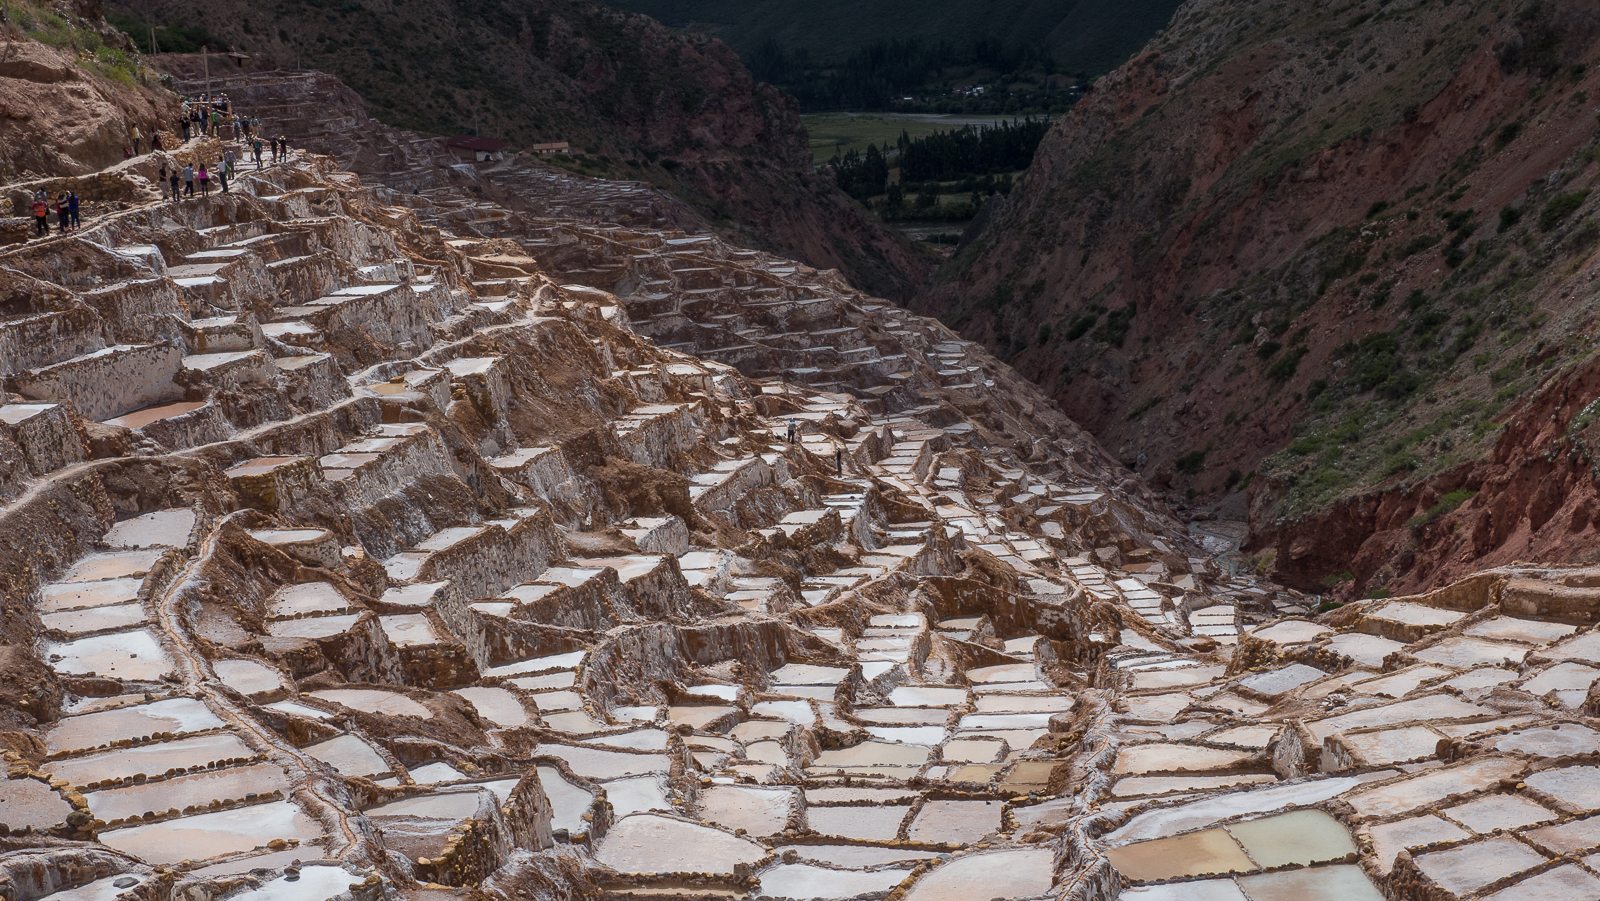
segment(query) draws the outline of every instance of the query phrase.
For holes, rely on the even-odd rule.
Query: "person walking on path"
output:
[[[216,171],[219,185],[222,193],[229,193],[228,178],[231,167],[226,158],[217,163]]]
[[[786,437],[789,444],[793,444],[796,440],[797,428],[797,421],[792,418],[787,421],[787,433]]]
[[[836,447],[835,455],[836,471],[836,475],[842,476],[842,466],[843,454],[842,447]]]
[[[163,160],[158,177],[158,185],[162,193],[162,200],[168,200],[168,184],[170,172],[167,163]]]
[[[64,234],[68,231],[69,215],[67,204],[67,195],[64,193],[59,195],[56,201],[55,208],[57,219],[57,228],[59,234]]]
[[[171,200],[175,203],[180,202],[179,183],[179,173],[175,167],[169,177],[171,193]]]
[[[257,171],[261,171],[263,164],[262,160],[263,142],[258,135],[252,140],[252,146],[254,157],[256,163]]]
[[[193,164],[185,164],[183,171],[183,179],[185,183],[185,196],[194,197],[195,175]]]
[[[208,199],[209,195],[209,191],[210,175],[204,163],[201,163],[198,170],[198,179],[200,184],[202,199]]]
[[[35,236],[48,236],[49,232],[48,217],[48,204],[44,197],[36,193],[32,205],[32,211],[35,221]]]
[[[69,224],[75,231],[81,227],[80,204],[80,199],[74,190],[69,192],[68,197],[68,206]]]
[[[131,127],[131,137],[134,155],[139,155],[142,136],[141,132],[137,125]]]
[[[187,143],[191,138],[191,119],[186,115],[179,118],[179,124],[181,135],[181,139],[183,143]]]

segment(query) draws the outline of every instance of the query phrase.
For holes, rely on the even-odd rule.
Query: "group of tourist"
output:
[[[253,157],[257,171],[264,169],[266,152],[274,165],[289,160],[289,143],[287,137],[263,138],[260,118],[240,116],[234,112],[231,100],[224,94],[184,97],[177,123],[183,144],[198,136],[210,135],[224,141],[231,129],[233,139],[243,143]],[[159,130],[155,128],[149,136],[149,152],[158,154],[160,162],[158,181],[164,200],[176,203],[186,196],[208,199],[213,188],[228,194],[230,181],[237,176],[239,155],[234,148],[225,149],[220,159],[208,165],[205,161],[181,163],[168,155]],[[47,189],[39,189],[33,197],[29,208],[35,220],[35,236],[50,235],[50,215],[55,214],[59,234],[80,227],[80,200],[75,191],[67,191],[53,201]],[[123,150],[131,158],[144,152],[145,135],[136,123],[128,130],[129,143]]]
[[[185,98],[182,103],[182,111],[179,121],[179,130],[185,143],[196,135],[213,135],[221,138],[231,129],[234,140],[249,140],[260,133],[260,118],[240,116],[233,110],[231,101],[225,92],[214,96],[204,94]]]
[[[40,188],[33,196],[31,204],[31,211],[35,221],[35,236],[48,236],[50,232],[49,218],[52,208],[56,216],[59,233],[63,234],[81,225],[80,212],[80,199],[74,190],[60,194],[52,204],[48,191]]]

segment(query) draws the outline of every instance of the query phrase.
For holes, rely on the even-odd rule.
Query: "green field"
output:
[[[864,151],[869,144],[892,147],[903,130],[914,138],[971,125],[990,125],[1010,118],[961,115],[947,115],[880,113],[820,113],[801,116],[807,130],[814,159],[818,163],[824,163],[838,153],[842,154],[852,149]]]

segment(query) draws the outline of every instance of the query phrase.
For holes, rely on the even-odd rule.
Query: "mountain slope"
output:
[[[1360,545],[1365,531],[1308,527],[1351,497],[1410,496],[1401,521],[1438,519],[1434,504],[1463,502],[1417,486],[1486,454],[1505,420],[1550,374],[1585,362],[1600,305],[1590,285],[1597,239],[1594,97],[1600,97],[1600,10],[1574,2],[1341,2],[1306,10],[1262,0],[1197,0],[1184,6],[1168,30],[1056,125],[1029,172],[980,237],[957,257],[949,284],[924,306],[991,345],[1050,391],[1067,411],[1160,486],[1239,512],[1248,501],[1259,536],[1284,532]],[[1332,584],[1353,574],[1325,571],[1340,554],[1329,552],[1326,565],[1294,568],[1299,581]],[[1432,575],[1392,566],[1387,575],[1402,582]]]
[[[298,0],[206,0],[129,0],[121,7],[152,23],[203,21],[223,40],[268,62],[329,71],[352,86],[380,118],[392,124],[438,133],[481,132],[523,144],[564,139],[614,175],[645,178],[675,191],[732,233],[825,267],[841,267],[857,282],[900,296],[922,279],[923,262],[907,243],[876,224],[811,170],[804,134],[790,102],[775,90],[756,84],[729,48],[713,39],[670,31],[659,23],[581,0],[499,0],[465,5],[431,0],[391,0],[370,4]]]
[[[798,4],[781,0],[606,0],[610,5],[649,15],[670,25],[710,31],[747,56],[771,40],[786,49],[803,51],[819,63],[837,62],[854,51],[881,39],[914,39],[929,43],[965,44],[976,38],[993,39],[1012,49],[1042,47],[1068,69],[1094,73],[1105,72],[1127,58],[1167,22],[1180,0],[991,0],[985,3],[974,0],[883,0],[867,3],[827,0]]]

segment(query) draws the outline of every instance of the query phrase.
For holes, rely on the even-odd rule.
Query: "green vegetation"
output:
[[[1447,515],[1457,509],[1476,494],[1475,490],[1462,488],[1454,490],[1443,495],[1431,506],[1425,511],[1412,518],[1407,524],[1413,529],[1419,529]]]
[[[935,116],[916,114],[882,113],[815,113],[803,115],[802,121],[808,131],[810,147],[816,164],[824,164],[835,156],[842,156],[852,151],[864,153],[869,145],[875,144],[881,148],[894,146],[902,134],[914,139],[968,125],[990,125],[1009,120],[1003,117]]]
[[[191,24],[162,24],[149,21],[137,13],[127,9],[108,9],[105,16],[107,22],[128,35],[142,53],[196,53],[207,47],[212,51],[228,50],[227,42],[210,33],[203,25]],[[152,34],[155,42],[151,43]]]
[[[85,67],[107,78],[129,85],[139,83],[141,76],[139,62],[133,53],[107,43],[105,36],[85,22],[64,16],[45,5],[27,0],[8,0],[10,21],[25,34],[43,44],[62,49],[72,49],[82,55]]]
[[[899,168],[901,183],[910,191],[910,183],[918,183],[920,192],[930,183],[1010,173],[1026,168],[1049,127],[1046,120],[1028,119],[983,126],[968,125],[955,130],[934,132],[914,139],[906,132],[901,132],[893,146],[869,144],[864,153],[852,150],[831,159],[829,164],[840,187],[858,199],[863,200],[886,192],[890,173],[888,161],[892,159]],[[974,182],[958,190],[980,190]]]
[[[1590,193],[1586,190],[1559,194],[1550,200],[1541,211],[1538,224],[1542,230],[1549,231],[1564,221],[1583,205]]]

